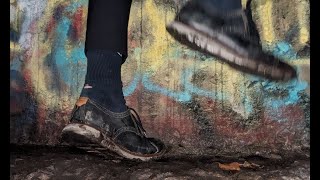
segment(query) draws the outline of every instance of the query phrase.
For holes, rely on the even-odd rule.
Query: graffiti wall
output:
[[[139,112],[147,132],[173,146],[173,151],[189,153],[218,153],[237,152],[241,153],[274,152],[285,150],[296,152],[309,147],[309,47],[309,0],[254,0],[251,5],[252,14],[260,34],[262,44],[265,49],[282,58],[297,68],[299,77],[287,83],[271,82],[265,79],[239,72],[217,59],[189,49],[175,41],[165,30],[165,25],[174,18],[175,14],[182,5],[184,1],[134,0],[131,9],[128,38],[129,44],[129,56],[122,70],[125,96],[128,104]],[[71,111],[83,85],[86,71],[86,58],[83,52],[85,37],[88,0],[65,1],[61,0],[10,0],[10,114],[10,141],[14,143],[59,144],[59,133],[68,120]]]

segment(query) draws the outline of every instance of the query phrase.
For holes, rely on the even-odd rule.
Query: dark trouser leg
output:
[[[88,61],[87,72],[84,86],[79,99],[76,103],[71,116],[70,122],[62,131],[62,140],[73,146],[79,147],[88,151],[92,151],[104,153],[106,149],[113,151],[123,157],[131,159],[139,159],[144,161],[161,156],[165,153],[165,145],[158,139],[147,137],[138,114],[132,108],[128,109],[125,103],[122,90],[121,73],[121,66],[127,56],[127,32],[131,0],[89,0],[89,6],[87,32],[85,51]]]
[[[132,0],[89,0],[89,5],[87,23],[86,42],[85,47],[85,51],[92,50],[107,50],[117,52],[119,52],[124,55],[124,60],[127,56],[127,45],[128,23],[130,11],[131,4]]]
[[[209,7],[211,3],[212,4],[216,6],[215,7],[219,8],[222,11],[233,10],[240,9],[242,8],[241,1],[242,0],[204,0],[202,1],[206,1]]]

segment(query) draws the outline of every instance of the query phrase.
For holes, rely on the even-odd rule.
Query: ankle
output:
[[[83,97],[87,97],[97,103],[109,110],[113,112],[117,112],[118,113],[123,112],[127,110],[126,102],[122,91],[122,87],[111,86],[107,84],[98,84],[100,85],[94,84],[85,84],[84,87],[81,92],[80,96]]]
[[[81,93],[81,96],[86,96],[112,111],[117,112],[122,112],[127,110],[122,90],[121,73],[122,57],[116,52],[92,50],[87,52],[88,63],[87,70],[86,78],[84,87]]]

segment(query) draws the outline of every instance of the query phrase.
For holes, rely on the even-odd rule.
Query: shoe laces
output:
[[[142,135],[143,134],[145,136],[147,136],[146,132],[142,125],[142,123],[140,117],[136,111],[135,109],[129,107],[127,108],[133,112],[134,113],[130,113],[132,114],[132,118],[136,123],[138,127],[138,129]]]

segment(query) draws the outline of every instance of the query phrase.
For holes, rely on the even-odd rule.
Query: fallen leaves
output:
[[[236,162],[235,162],[228,164],[224,164],[218,163],[219,168],[224,169],[222,170],[236,171],[240,171],[240,164]]]
[[[250,163],[246,161],[242,164],[240,164],[242,167],[254,169],[261,168],[263,167],[259,165],[254,163]]]
[[[239,167],[254,169],[261,168],[263,167],[259,165],[254,163],[250,163],[246,161],[242,164],[238,163],[239,162],[234,162],[227,164],[223,164],[218,162],[218,165],[220,169],[228,171],[239,171],[242,169]]]

